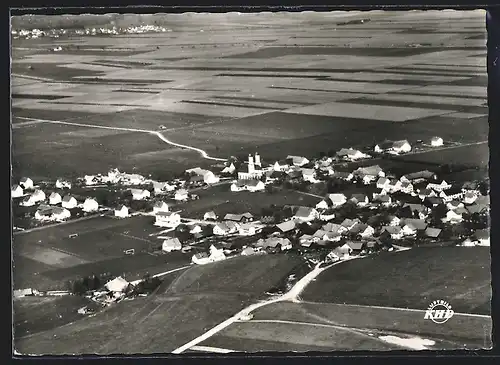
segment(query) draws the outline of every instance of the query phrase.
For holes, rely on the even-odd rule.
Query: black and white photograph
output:
[[[41,12],[11,14],[11,181],[13,352],[20,356],[60,355],[209,354],[288,352],[473,350],[492,349],[487,34],[485,10],[417,10],[235,12],[135,13],[124,8],[122,13],[48,15]]]

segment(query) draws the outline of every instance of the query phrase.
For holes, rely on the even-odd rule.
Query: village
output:
[[[424,170],[399,176],[385,171],[377,164],[360,167],[346,172],[346,163],[371,160],[378,156],[406,154],[415,151],[407,140],[377,144],[371,153],[351,148],[344,148],[332,155],[310,160],[301,156],[288,156],[283,160],[266,164],[258,153],[249,155],[247,161],[229,160],[217,173],[200,167],[189,169],[173,181],[157,182],[138,174],[129,174],[113,169],[104,175],[87,175],[75,181],[59,179],[54,183],[41,182],[37,185],[28,177],[22,178],[11,190],[14,203],[20,207],[32,209],[27,214],[34,225],[59,224],[76,219],[86,219],[95,215],[105,215],[118,219],[125,219],[137,215],[151,216],[153,225],[162,230],[155,236],[159,240],[157,252],[167,255],[175,250],[190,256],[192,264],[203,265],[237,256],[271,254],[281,252],[299,254],[312,263],[330,263],[355,257],[425,245],[489,246],[489,188],[486,181],[469,181],[456,185],[439,178],[435,172]],[[327,183],[329,193],[317,196],[320,201],[314,206],[285,205],[263,206],[260,215],[249,213],[229,213],[219,216],[211,209],[198,218],[183,214],[183,207],[187,202],[200,199],[198,191],[207,191],[219,185],[236,195],[243,191],[255,194],[274,194],[285,189],[296,189],[305,195],[315,195],[304,191],[304,187]],[[94,289],[93,296],[106,303],[117,301],[134,292],[124,278],[109,278],[108,291]],[[100,201],[89,193],[99,188],[108,192]],[[443,140],[437,136],[429,142],[429,148],[443,146]],[[124,255],[133,255],[136,250],[123,247]]]

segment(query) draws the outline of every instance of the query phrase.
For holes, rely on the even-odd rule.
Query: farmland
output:
[[[123,302],[100,313],[93,317],[87,317],[73,324],[18,340],[16,346],[19,351],[25,353],[67,354],[72,353],[154,353],[167,352],[199,335],[263,295],[265,291],[274,286],[289,274],[291,270],[300,263],[300,259],[287,255],[266,255],[251,257],[240,257],[211,265],[193,267],[179,276],[172,282],[160,287],[155,294],[147,298],[141,298],[131,302]],[[171,335],[164,336],[164,328],[170,328]],[[194,282],[199,279],[199,288]],[[59,341],[53,341],[54,336],[58,337]]]

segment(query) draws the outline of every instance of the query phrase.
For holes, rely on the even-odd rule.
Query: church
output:
[[[262,168],[262,164],[259,153],[255,153],[255,157],[250,154],[249,153],[248,160],[248,171],[246,172],[240,171],[242,172],[238,172],[238,179],[241,180],[260,179],[264,174],[266,170]]]

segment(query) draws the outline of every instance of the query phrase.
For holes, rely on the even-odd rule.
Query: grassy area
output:
[[[287,255],[268,255],[256,257],[239,258],[205,266],[195,266],[179,276],[171,284],[165,282],[153,296],[128,302],[123,302],[100,313],[93,317],[88,317],[74,324],[19,340],[15,343],[17,350],[23,353],[66,354],[79,353],[163,353],[171,351],[196,337],[234,314],[258,298],[266,289],[276,284],[297,265],[297,259]],[[197,283],[201,284],[199,291]]]
[[[488,247],[434,247],[432,248],[417,248],[395,254],[388,252],[345,263],[324,272],[308,286],[302,296],[304,300],[314,302],[388,306],[405,308],[424,309],[434,300],[442,299],[448,301],[456,312],[486,314],[490,313],[491,284],[490,267],[490,253]]]
[[[21,337],[36,333],[54,329],[63,325],[82,319],[82,315],[77,313],[78,309],[91,303],[87,298],[76,296],[64,296],[60,297],[26,297],[13,300],[14,320],[14,332],[15,338]]]
[[[395,310],[390,308],[382,308],[344,304],[318,303],[305,302],[299,303],[281,302],[261,308],[254,313],[254,320],[280,320],[296,322],[314,323],[339,326],[370,331],[391,332],[402,334],[411,334],[427,338],[452,341],[459,345],[454,348],[462,348],[463,343],[467,348],[476,348],[487,347],[491,345],[491,336],[492,322],[490,318],[482,317],[464,316],[457,314],[444,324],[438,325],[429,320],[424,320],[424,314],[426,306],[420,311]]]

